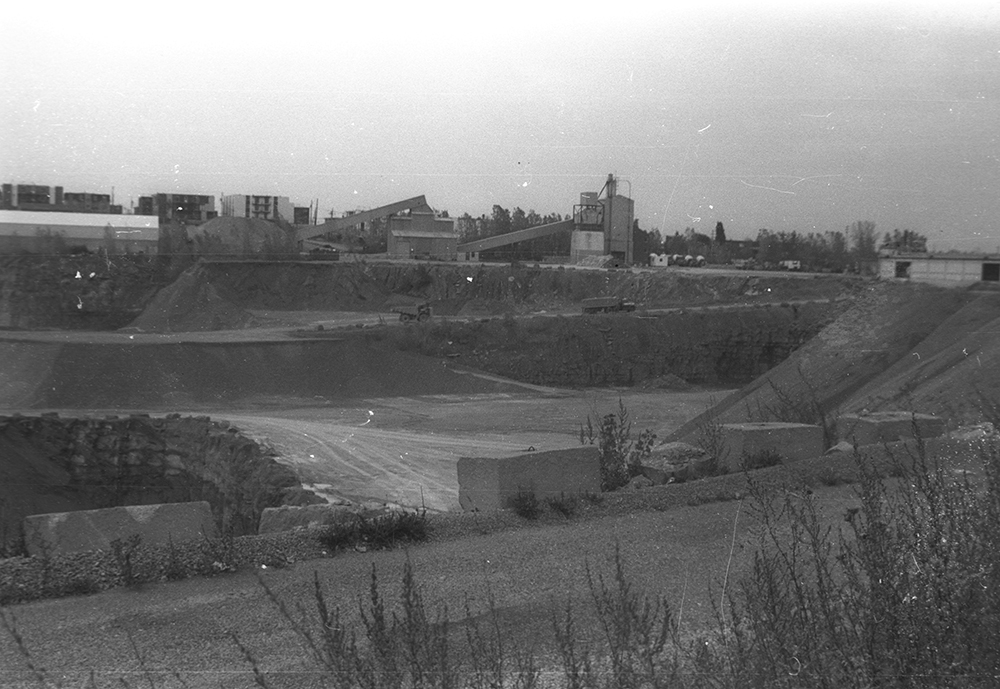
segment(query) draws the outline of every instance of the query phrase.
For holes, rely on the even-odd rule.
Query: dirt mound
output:
[[[205,269],[200,263],[187,270],[173,283],[160,291],[142,313],[125,328],[147,332],[184,332],[243,328],[253,323],[252,315],[220,296],[213,285],[205,277]]]
[[[973,393],[977,388],[987,394],[1000,385],[1000,367],[996,364],[1000,346],[991,335],[1000,325],[1000,296],[911,284],[884,283],[871,286],[851,308],[780,365],[716,405],[710,414],[719,423],[765,420],[813,422],[813,400],[829,415],[854,411],[897,410],[944,414],[956,422],[979,420],[979,401]],[[692,440],[709,417],[703,414],[671,435],[668,440]]]
[[[287,232],[274,223],[264,219],[229,217],[216,218],[196,227],[188,228],[188,238],[194,245],[195,254],[199,256],[223,255],[228,256],[258,256],[276,253],[291,253],[295,251],[294,243]]]

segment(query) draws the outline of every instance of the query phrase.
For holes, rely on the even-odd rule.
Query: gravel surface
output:
[[[469,599],[474,616],[482,612],[490,594],[496,601],[502,629],[514,639],[542,644],[550,637],[551,613],[569,598],[575,599],[582,630],[596,630],[587,610],[587,567],[601,574],[610,574],[615,542],[620,543],[626,570],[643,591],[666,595],[680,615],[681,632],[689,635],[711,623],[708,582],[719,588],[728,570],[732,581],[748,563],[750,516],[743,501],[695,503],[740,492],[744,477],[733,476],[608,496],[598,505],[584,505],[572,519],[546,512],[537,522],[527,522],[511,513],[430,516],[432,541],[404,550],[373,552],[344,551],[333,557],[302,560],[320,554],[309,550],[304,534],[285,534],[242,549],[277,547],[300,551],[295,563],[281,567],[253,565],[234,573],[110,590],[103,593],[15,605],[11,609],[31,655],[53,679],[78,687],[92,670],[101,686],[110,686],[123,676],[136,686],[144,668],[156,678],[158,686],[185,686],[172,675],[177,672],[188,686],[243,687],[253,683],[247,662],[230,636],[235,633],[276,687],[303,687],[319,685],[302,647],[258,582],[258,576],[294,611],[301,604],[310,620],[314,618],[313,576],[319,578],[331,604],[341,606],[349,619],[356,619],[358,601],[365,595],[374,565],[388,601],[396,600],[403,566],[408,558],[413,563],[422,595],[432,608],[447,604],[452,620],[462,620],[464,600]],[[34,686],[15,645],[8,637],[0,640],[0,686]],[[853,499],[850,487],[840,486],[814,492],[834,524]],[[759,475],[779,477],[780,472],[771,469]]]

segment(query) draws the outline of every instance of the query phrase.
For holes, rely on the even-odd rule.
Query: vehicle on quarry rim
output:
[[[631,301],[615,297],[595,297],[582,300],[582,309],[584,314],[619,312],[630,312],[635,311],[636,307],[635,303]]]
[[[412,305],[405,305],[394,307],[393,311],[399,314],[399,321],[405,323],[420,322],[424,322],[430,319],[432,315],[432,311],[431,306],[427,303],[423,303]]]

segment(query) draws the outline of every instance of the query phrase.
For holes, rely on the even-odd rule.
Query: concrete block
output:
[[[821,456],[823,452],[823,430],[820,426],[793,423],[771,422],[750,422],[745,423],[721,425],[722,437],[729,454],[723,459],[727,470],[731,472],[738,471],[744,457],[768,450],[773,451],[780,455],[785,462],[797,461]]]
[[[837,438],[859,445],[867,445],[897,441],[903,439],[915,438],[914,423],[921,438],[928,439],[942,436],[945,432],[945,420],[939,417],[925,414],[914,414],[909,412],[884,411],[865,414],[847,414],[837,418]]]
[[[458,464],[459,502],[464,511],[481,511],[501,509],[508,505],[508,501],[520,492],[532,492],[540,499],[600,492],[600,467],[597,446],[584,446],[579,448],[531,453],[505,458],[460,458]]]
[[[29,555],[42,555],[47,552],[63,554],[95,550],[108,550],[113,539],[125,539],[137,533],[144,544],[161,545],[172,539],[174,543],[218,535],[208,502],[197,502],[173,503],[116,507],[103,509],[31,515],[24,518],[25,538]]]

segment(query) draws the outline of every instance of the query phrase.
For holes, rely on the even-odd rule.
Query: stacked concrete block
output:
[[[540,499],[600,492],[600,467],[598,451],[593,445],[565,450],[535,452],[507,458],[460,458],[458,464],[459,502],[464,511],[481,511],[501,509],[509,506],[510,500],[520,493],[530,492]]]
[[[915,414],[908,412],[885,411],[863,414],[849,414],[839,417],[837,424],[837,437],[856,445],[865,445],[878,444],[919,437],[926,439],[939,437],[945,434],[945,423],[942,418],[925,414]]]
[[[767,451],[774,451],[786,462],[796,461],[822,456],[824,449],[823,429],[816,425],[776,422],[748,422],[721,425],[722,440],[729,453],[723,458],[719,458],[730,472],[739,471],[743,458]]]
[[[136,534],[140,536],[143,544],[157,545],[217,536],[217,530],[208,502],[194,502],[116,507],[103,509],[32,515],[24,519],[25,542],[30,555],[60,554],[110,549],[111,542],[116,539],[124,540]]]

